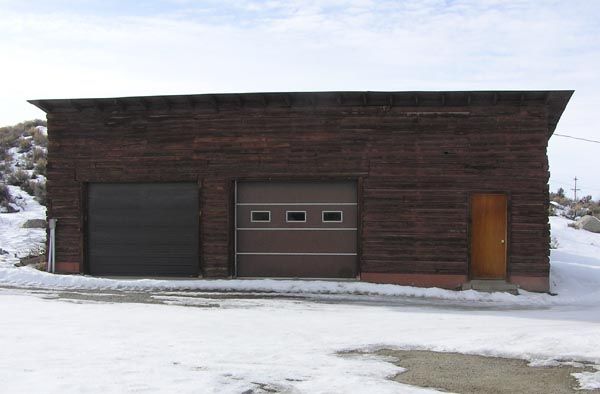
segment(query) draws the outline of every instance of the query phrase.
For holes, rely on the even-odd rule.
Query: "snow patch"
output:
[[[43,126],[36,126],[35,128],[43,134],[47,136],[48,134],[47,127]]]
[[[37,228],[22,228],[22,226],[28,219],[46,219],[46,208],[38,203],[33,197],[16,186],[7,185],[11,194],[17,202],[20,212],[10,213],[0,213],[0,248],[8,252],[9,254],[0,256],[0,270],[8,269],[17,272],[21,271],[12,265],[18,261],[20,257],[27,256],[32,250],[38,250],[44,246],[46,239],[46,230]]]
[[[591,390],[600,389],[600,366],[597,365],[593,367],[598,370],[595,372],[586,372],[576,373],[570,374],[578,380],[579,384],[581,390]]]

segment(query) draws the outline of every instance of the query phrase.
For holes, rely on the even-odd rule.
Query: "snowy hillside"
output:
[[[8,186],[16,186],[34,197],[40,204],[45,204],[46,187],[47,137],[47,131],[44,121],[35,120],[17,124],[17,125],[0,128],[0,212],[17,212],[22,210],[18,194],[15,194],[13,189],[6,188]]]

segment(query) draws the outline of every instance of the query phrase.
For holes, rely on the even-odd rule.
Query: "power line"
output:
[[[562,134],[554,133],[554,135],[573,139],[578,140],[589,142],[596,143],[600,144],[600,141],[596,140],[594,140],[578,137],[567,135]]]

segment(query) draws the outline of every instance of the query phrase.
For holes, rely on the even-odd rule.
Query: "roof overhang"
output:
[[[424,107],[489,106],[508,104],[517,105],[533,102],[543,103],[547,107],[549,135],[552,135],[564,110],[574,91],[570,90],[554,90],[532,91],[413,91],[407,92],[389,91],[283,92],[248,93],[230,93],[183,95],[149,96],[98,98],[54,99],[40,99],[27,101],[48,113],[80,112],[92,110],[103,111],[142,111],[152,109],[172,110],[186,108],[215,110],[275,106],[281,107],[304,106],[371,106]]]

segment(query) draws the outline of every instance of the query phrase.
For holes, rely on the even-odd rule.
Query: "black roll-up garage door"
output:
[[[198,249],[199,239],[198,202],[198,185],[194,183],[95,183],[88,186],[88,265],[90,273],[94,275],[182,276],[194,276],[198,274]]]
[[[357,194],[356,183],[351,181],[307,182],[246,181],[238,183],[236,189],[236,274],[241,277],[293,277],[316,278],[352,278],[357,276]]]

